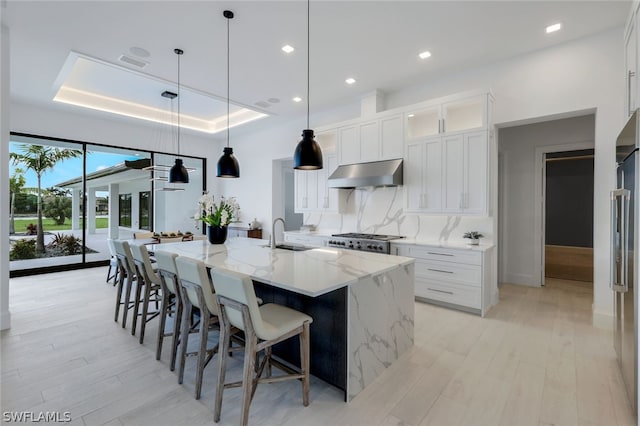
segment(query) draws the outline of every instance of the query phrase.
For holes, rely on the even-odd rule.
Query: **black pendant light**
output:
[[[307,129],[303,130],[302,135],[302,139],[296,147],[294,154],[294,169],[305,170],[315,170],[323,168],[323,161],[321,149],[319,145],[314,139],[314,131],[309,128],[309,109],[310,102],[309,98],[310,72],[310,0],[307,0],[307,52]]]
[[[189,176],[187,170],[183,164],[183,160],[179,158],[175,158],[175,163],[171,168],[169,172],[168,183],[189,183]],[[177,56],[178,71],[177,86],[178,107],[177,116],[177,139],[178,157],[180,154],[180,106],[181,102],[180,91],[180,57],[184,52],[180,49],[173,49]]]
[[[223,150],[223,154],[218,161],[217,166],[217,177],[226,178],[240,178],[239,164],[233,153],[233,149],[229,145],[229,136],[230,99],[229,95],[230,79],[230,49],[229,24],[234,15],[233,11],[225,10],[222,15],[227,19],[227,145]]]

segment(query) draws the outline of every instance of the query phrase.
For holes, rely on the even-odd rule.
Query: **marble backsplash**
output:
[[[323,233],[359,232],[380,234],[399,235],[420,240],[447,242],[463,242],[463,234],[468,231],[478,231],[484,235],[483,242],[490,243],[494,241],[493,217],[476,217],[432,215],[405,214],[403,207],[404,189],[400,187],[371,187],[349,190],[346,207],[341,214],[323,213],[307,213],[304,217],[304,223],[316,225],[317,231]]]

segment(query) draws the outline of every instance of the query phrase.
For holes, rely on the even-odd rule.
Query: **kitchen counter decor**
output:
[[[198,200],[198,206],[193,219],[200,220],[207,224],[207,233],[208,241],[212,244],[222,244],[226,241],[227,233],[227,227],[233,220],[235,216],[239,216],[240,208],[234,197],[226,199],[222,196],[217,204],[213,195],[206,193]]]

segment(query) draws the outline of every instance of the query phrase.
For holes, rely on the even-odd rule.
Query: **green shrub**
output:
[[[48,248],[61,251],[63,255],[67,255],[82,254],[82,248],[81,239],[74,236],[75,235],[58,233],[54,235],[53,239],[47,246]]]
[[[21,239],[14,242],[9,255],[10,260],[32,259],[36,257],[36,252],[35,247],[36,243],[35,239]]]

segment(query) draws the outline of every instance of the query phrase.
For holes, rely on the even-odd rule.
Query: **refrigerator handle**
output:
[[[619,292],[628,292],[627,265],[628,259],[628,240],[627,231],[628,227],[629,199],[630,194],[629,190],[623,189],[617,189],[611,192],[611,262],[610,269],[611,273],[610,284],[610,288]],[[616,235],[618,220],[618,216],[620,219],[620,252],[618,252],[616,242]],[[622,201],[620,210],[618,210],[618,198]],[[617,274],[617,268],[618,262],[620,265],[620,275]]]

